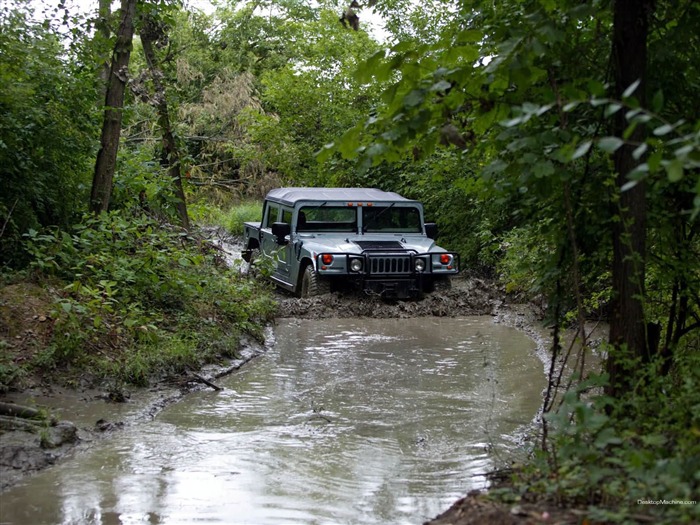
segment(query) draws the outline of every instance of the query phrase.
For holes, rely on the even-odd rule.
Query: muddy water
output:
[[[275,343],[267,353],[219,383],[226,390],[194,393],[160,413],[154,420],[131,427],[95,444],[75,460],[64,462],[31,478],[0,496],[0,524],[180,524],[203,523],[244,524],[418,524],[440,513],[468,490],[486,485],[483,474],[514,450],[518,435],[535,416],[545,383],[543,369],[530,339],[514,329],[492,323],[490,316],[460,319],[302,320],[280,322],[275,330]]]

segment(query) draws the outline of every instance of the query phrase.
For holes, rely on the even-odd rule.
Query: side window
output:
[[[278,220],[279,206],[272,204],[268,204],[268,208],[267,215],[264,226],[266,228],[271,228],[272,224]]]
[[[292,224],[292,210],[287,208],[283,208],[282,211],[282,215],[281,222],[288,224]]]

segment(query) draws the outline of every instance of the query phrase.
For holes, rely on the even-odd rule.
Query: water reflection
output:
[[[530,422],[539,405],[544,376],[532,342],[517,331],[491,323],[490,318],[445,319],[282,321],[275,329],[276,344],[271,351],[227,379],[221,392],[200,392],[165,410],[155,421],[138,426],[99,444],[75,461],[59,465],[2,495],[0,522],[17,524],[210,523],[265,525],[280,524],[417,524],[439,513],[468,490],[486,485],[483,474],[493,466],[493,451],[508,452],[514,431]]]

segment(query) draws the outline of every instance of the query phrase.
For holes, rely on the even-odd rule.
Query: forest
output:
[[[98,0],[87,13],[64,1],[2,0],[0,14],[0,306],[14,300],[51,300],[51,327],[25,347],[22,361],[10,352],[11,338],[0,338],[0,388],[8,389],[36,371],[91,369],[95,377],[116,377],[128,384],[146,384],[156,370],[178,371],[225,352],[242,332],[260,338],[263,326],[274,317],[275,305],[267,285],[226,270],[219,253],[200,234],[204,227],[223,226],[235,234],[242,220],[256,220],[260,199],[272,188],[284,186],[378,187],[424,202],[429,218],[440,225],[441,245],[461,253],[463,272],[490,280],[514,301],[542,304],[543,322],[552,329],[551,363],[570,362],[574,377],[551,374],[542,412],[542,426],[527,464],[516,470],[500,498],[537,498],[584,510],[592,523],[698,523],[700,516],[700,200],[700,4],[692,0],[427,0],[419,3],[408,0],[219,0],[205,11],[177,0]],[[592,348],[585,326],[593,320],[610,324],[602,369],[583,373]],[[574,331],[576,344],[566,342],[564,331]],[[673,502],[666,505],[638,504],[650,500]]]

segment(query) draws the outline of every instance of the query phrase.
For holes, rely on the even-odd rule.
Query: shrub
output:
[[[245,332],[260,339],[263,326],[273,315],[274,305],[262,285],[228,268],[208,242],[144,216],[131,216],[124,212],[109,212],[98,217],[88,216],[70,232],[54,229],[42,232],[32,230],[27,234],[28,248],[33,257],[32,266],[38,279],[53,279],[60,289],[52,318],[56,320],[54,337],[47,351],[42,356],[42,368],[77,366],[99,377],[116,375],[126,382],[142,384],[155,374],[165,371],[178,372],[189,366],[195,367],[222,354],[218,341],[222,339],[237,347],[237,337]]]

